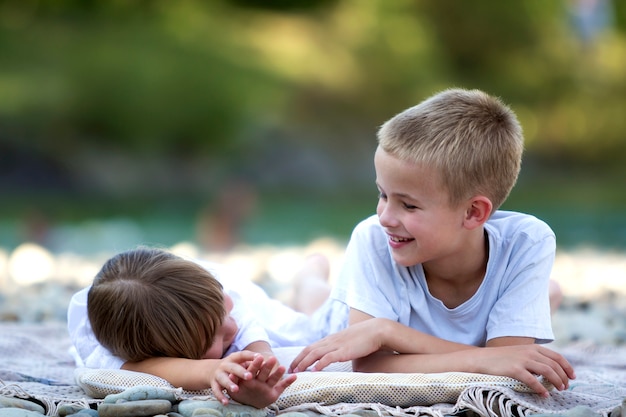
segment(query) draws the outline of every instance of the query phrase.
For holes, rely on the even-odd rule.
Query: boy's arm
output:
[[[304,371],[313,365],[312,371],[319,371],[332,363],[353,360],[353,365],[357,367],[365,366],[369,355],[379,352],[410,354],[443,353],[475,348],[474,347],[444,340],[410,328],[388,319],[374,318],[367,314],[351,308],[350,315],[350,326],[342,331],[329,336],[304,348],[291,363],[290,369],[294,372]],[[364,365],[354,361],[360,358],[364,358]],[[392,372],[382,368],[381,372]],[[365,372],[376,372],[367,370]]]
[[[545,397],[549,395],[547,390],[535,376],[541,375],[558,390],[564,390],[568,388],[570,379],[575,379],[575,374],[572,367],[565,358],[556,352],[536,344],[524,344],[482,348],[476,347],[469,349],[440,354],[398,354],[380,351],[368,356],[353,361],[354,370],[364,372],[417,372],[421,373],[462,372],[477,373],[514,378],[526,384],[536,393]]]
[[[534,340],[526,338],[500,338],[491,342],[495,347],[482,348],[446,341],[410,328],[399,323],[384,319],[377,319],[356,310],[350,310],[350,326],[345,330],[330,336],[305,348],[292,363],[291,369],[295,372],[302,371],[314,363],[314,370],[320,370],[333,362],[353,360],[353,370],[364,372],[434,373],[443,372],[469,372],[512,377],[525,383],[540,395],[547,395],[547,390],[537,379],[535,375],[542,375],[558,389],[567,388],[569,379],[575,378],[573,367],[559,354],[535,344],[529,344]],[[504,344],[523,343],[515,346],[504,346]]]

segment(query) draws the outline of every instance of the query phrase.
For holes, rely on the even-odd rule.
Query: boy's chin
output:
[[[419,262],[415,262],[415,259],[409,259],[406,257],[399,256],[395,254],[394,253],[393,258],[394,262],[403,267],[410,267],[415,265]]]

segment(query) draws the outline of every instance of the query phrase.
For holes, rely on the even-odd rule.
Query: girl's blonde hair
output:
[[[378,145],[390,155],[409,162],[433,167],[440,173],[443,184],[449,194],[450,203],[453,207],[465,199],[478,194],[484,195],[490,199],[495,210],[505,201],[518,178],[523,150],[523,138],[522,129],[513,111],[498,99],[478,90],[467,90],[455,88],[443,91],[395,116],[382,125],[378,133]]]
[[[115,355],[127,361],[139,361],[153,357],[177,357],[200,359],[212,344],[216,333],[225,318],[224,296],[221,284],[204,268],[192,261],[186,260],[160,249],[139,248],[120,253],[108,260],[96,276],[88,295],[88,317],[95,335],[99,342]]]

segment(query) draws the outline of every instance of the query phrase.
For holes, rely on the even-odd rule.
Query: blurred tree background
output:
[[[603,0],[529,0],[524,2],[431,0],[182,0],[178,1],[0,0],[0,246],[10,248],[25,240],[37,240],[55,250],[97,248],[96,242],[115,247],[149,242],[171,244],[184,239],[203,242],[217,213],[241,229],[239,238],[249,243],[306,241],[324,235],[345,239],[359,219],[374,212],[376,199],[372,161],[377,127],[396,113],[447,87],[479,88],[500,97],[516,111],[525,130],[526,152],[521,178],[505,207],[539,215],[552,225],[562,246],[591,245],[626,249],[626,2]]]

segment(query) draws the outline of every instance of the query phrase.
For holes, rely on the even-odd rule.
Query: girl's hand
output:
[[[231,398],[241,403],[247,404],[259,408],[263,408],[273,403],[277,400],[287,387],[291,385],[297,378],[294,374],[285,376],[285,366],[279,366],[276,357],[272,356],[266,359],[259,353],[248,365],[247,370],[253,377],[249,379],[238,379],[238,389],[234,392],[230,393]]]
[[[243,381],[254,379],[255,375],[249,370],[251,364],[258,360],[258,354],[250,351],[241,351],[230,354],[226,357],[222,358],[217,366],[214,370],[210,383],[211,388],[218,401],[225,405],[228,404],[228,398],[223,391],[226,390],[231,396],[239,391],[239,385]]]

